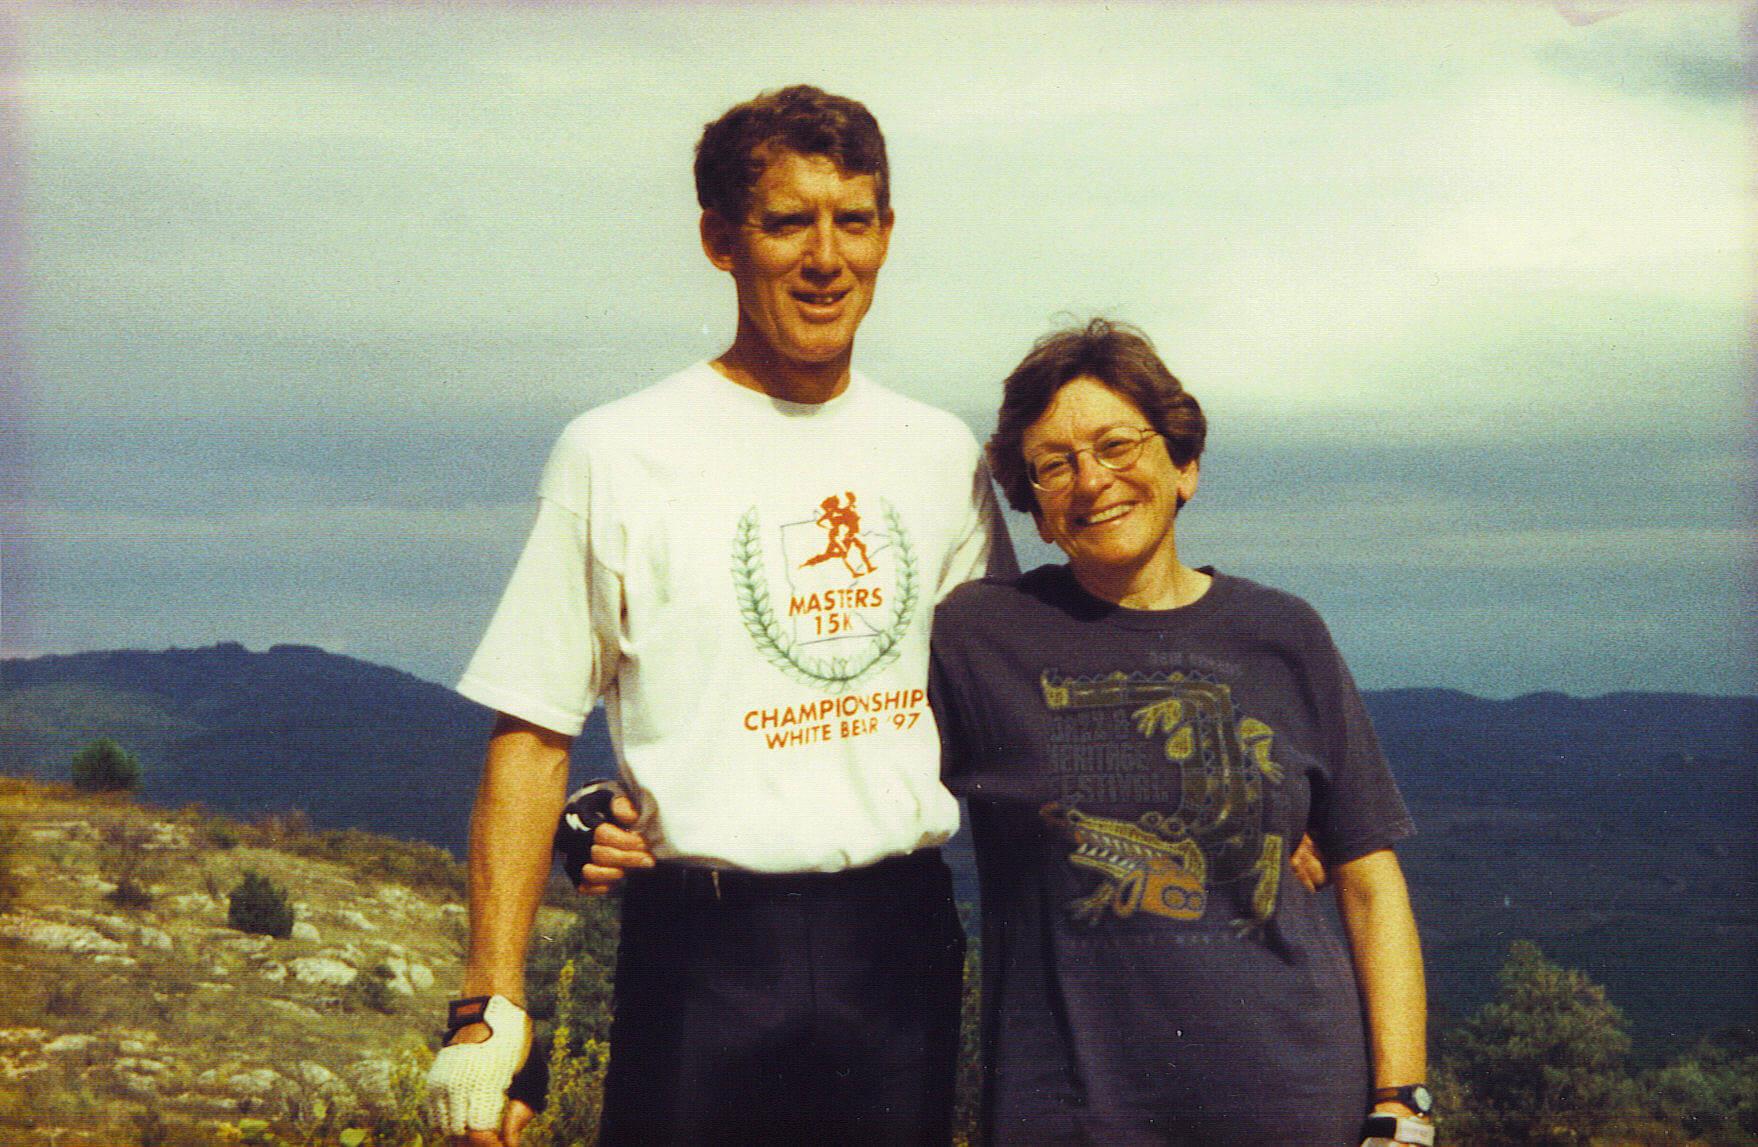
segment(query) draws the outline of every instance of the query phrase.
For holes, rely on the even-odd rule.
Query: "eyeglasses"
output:
[[[1046,493],[1057,493],[1071,485],[1076,475],[1078,455],[1086,452],[1100,465],[1112,471],[1124,470],[1136,461],[1146,443],[1159,435],[1157,431],[1143,428],[1115,428],[1107,431],[1090,446],[1071,451],[1046,453],[1026,460],[1029,480],[1034,487]]]

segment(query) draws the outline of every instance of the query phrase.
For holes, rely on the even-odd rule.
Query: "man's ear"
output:
[[[708,208],[702,212],[699,224],[699,232],[704,253],[715,267],[724,272],[732,272],[733,266],[737,225],[729,222],[717,211]]]

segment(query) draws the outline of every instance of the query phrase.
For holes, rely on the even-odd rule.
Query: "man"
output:
[[[939,846],[957,827],[957,805],[938,780],[939,743],[924,689],[933,602],[986,567],[993,547],[1003,568],[1012,566],[975,440],[955,418],[882,389],[850,369],[854,336],[870,304],[893,226],[883,135],[862,105],[803,85],[757,97],[707,126],[696,153],[702,249],[736,284],[737,332],[726,353],[576,419],[550,457],[533,534],[459,691],[499,711],[474,809],[469,859],[471,932],[460,1002],[429,1081],[433,1104],[457,1143],[512,1144],[530,1110],[503,1097],[529,1041],[521,968],[565,791],[568,744],[599,697],[605,704],[624,786],[639,806],[641,837],[659,863],[627,876],[601,1143],[934,1142],[948,1139],[963,943]],[[581,883],[602,888],[640,858],[601,846]],[[861,553],[863,562],[818,560],[831,551]]]

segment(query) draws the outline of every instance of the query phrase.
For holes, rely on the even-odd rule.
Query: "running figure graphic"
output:
[[[840,558],[853,576],[858,578],[876,570],[860,533],[860,518],[855,509],[856,495],[851,491],[846,491],[846,504],[840,503],[835,495],[828,496],[821,504],[821,512],[814,524],[827,527],[829,535],[825,550],[801,563],[801,568],[814,566],[832,558]],[[850,556],[856,550],[866,569],[858,569]]]

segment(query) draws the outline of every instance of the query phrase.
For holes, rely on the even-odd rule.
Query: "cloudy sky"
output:
[[[362,6],[31,7],[11,20],[9,236],[18,385],[9,445],[4,653],[302,641],[447,680],[469,654],[521,542],[548,442],[571,414],[724,348],[732,329],[731,289],[698,249],[688,156],[702,123],[759,90],[804,80],[863,99],[886,127],[898,229],[856,357],[869,374],[989,429],[999,379],[1049,326],[1100,312],[1142,325],[1212,416],[1203,489],[1179,522],[1181,555],[1300,593],[1321,609],[1365,686],[1442,685],[1500,697],[1538,689],[1758,692],[1751,653],[1750,218],[1754,182],[1739,4],[1654,2],[1238,3]]]

